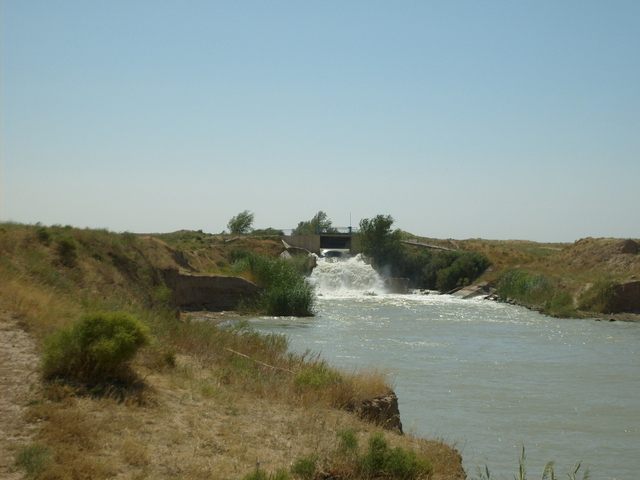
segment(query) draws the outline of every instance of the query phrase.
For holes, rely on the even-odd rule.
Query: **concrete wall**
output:
[[[612,310],[615,312],[640,312],[640,281],[636,281],[619,285],[615,287],[612,302]]]
[[[170,269],[163,271],[166,285],[173,291],[173,304],[183,309],[192,309],[218,311],[235,310],[241,300],[255,298],[262,289],[258,286],[240,277],[229,277],[210,275],[193,275],[181,273],[176,270]]]
[[[282,239],[288,244],[295,247],[302,248],[313,253],[320,254],[320,235],[300,235],[298,236],[283,236]]]
[[[323,248],[330,248],[349,249],[350,253],[354,254],[352,242],[352,235],[344,234],[321,234],[319,235],[282,236],[282,239],[288,244],[294,247],[302,248],[313,253],[320,254],[320,250]]]

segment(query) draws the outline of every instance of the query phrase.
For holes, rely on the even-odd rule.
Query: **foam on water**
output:
[[[310,281],[315,285],[317,294],[324,296],[357,296],[365,294],[384,294],[386,290],[383,281],[375,270],[359,255],[345,259],[339,258],[319,258],[317,265],[310,277]]]

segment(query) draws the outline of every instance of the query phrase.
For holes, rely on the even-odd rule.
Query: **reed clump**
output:
[[[588,480],[590,476],[589,469],[587,468],[582,468],[582,462],[575,463],[570,471],[566,473],[566,478],[569,480]],[[528,476],[527,471],[525,448],[523,446],[518,463],[518,474],[513,476],[514,480],[527,480]],[[557,480],[555,465],[556,464],[552,461],[546,463],[541,474],[541,480]],[[477,476],[470,480],[491,480],[494,478],[489,467],[485,465],[483,469],[478,466],[477,471]]]
[[[313,287],[291,262],[262,255],[258,255],[251,252],[238,252],[233,267],[234,272],[256,283],[264,288],[256,305],[247,305],[267,314],[277,316],[296,316],[301,317],[314,315],[314,301],[315,297]]]
[[[553,290],[552,282],[544,275],[535,275],[519,269],[513,269],[505,272],[500,279],[497,288],[497,292],[500,297],[504,299],[513,299],[528,305],[542,305],[552,296]]]
[[[559,281],[553,280],[543,274],[535,274],[519,269],[509,269],[501,277],[497,286],[497,294],[505,301],[517,303],[524,306],[538,310],[548,315],[552,316],[568,318],[581,316],[574,304],[574,292]]]

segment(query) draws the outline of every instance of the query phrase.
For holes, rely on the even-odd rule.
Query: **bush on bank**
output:
[[[391,276],[409,278],[411,288],[435,290],[445,293],[456,288],[469,285],[483,273],[491,263],[485,255],[477,252],[449,251],[436,253],[426,250],[414,252],[404,249],[396,262],[391,269]]]
[[[279,259],[244,251],[238,251],[231,256],[234,260],[233,268],[235,273],[247,277],[264,288],[256,305],[249,306],[269,315],[280,316],[312,316],[315,297],[313,287],[299,271],[293,263]]]
[[[129,363],[133,358],[140,347],[149,343],[148,329],[134,315],[124,312],[105,312],[83,315],[72,327],[58,331],[44,342],[43,373],[46,379],[61,378],[93,383],[109,381],[123,381],[130,377]]]
[[[358,237],[359,249],[363,254],[372,258],[377,269],[386,276],[408,278],[412,288],[435,290],[445,293],[456,288],[469,285],[485,271],[490,264],[489,258],[479,252],[449,251],[435,253],[424,249],[416,252],[409,250],[402,241],[402,232],[398,230],[392,230],[393,218],[389,216],[379,215],[371,219],[363,219],[360,223],[360,232]]]

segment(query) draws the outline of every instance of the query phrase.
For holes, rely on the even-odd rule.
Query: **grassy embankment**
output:
[[[267,478],[311,478],[322,470],[340,478],[372,478],[383,472],[399,476],[410,472],[414,477],[463,478],[458,454],[441,442],[396,435],[364,422],[343,410],[347,404],[389,392],[386,375],[379,372],[344,372],[335,370],[313,354],[295,355],[288,352],[286,337],[260,334],[241,325],[221,329],[209,323],[192,321],[187,316],[178,321],[170,306],[170,294],[157,272],[162,268],[190,269],[212,273],[231,273],[230,251],[243,249],[272,256],[282,250],[276,240],[244,238],[236,240],[192,232],[156,237],[69,228],[1,224],[0,229],[0,306],[28,330],[41,349],[46,340],[77,324],[79,317],[98,312],[128,312],[141,322],[148,337],[136,343],[139,353],[111,380],[86,373],[78,379],[65,377],[71,370],[48,368],[48,382],[31,378],[35,392],[26,417],[37,429],[29,444],[12,444],[19,466],[37,479],[166,478]],[[64,348],[65,341],[47,343],[55,348]]]
[[[561,317],[597,317],[609,314],[612,290],[615,285],[639,280],[640,276],[640,255],[622,252],[625,240],[604,238],[598,239],[586,238],[573,243],[541,243],[526,241],[499,241],[472,239],[462,241],[416,238],[419,242],[443,247],[483,253],[491,260],[491,266],[475,283],[487,281],[497,288],[501,298],[511,300],[549,315]]]

